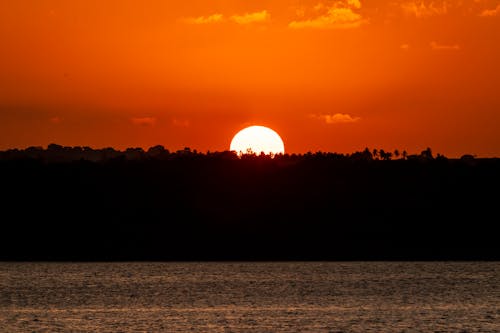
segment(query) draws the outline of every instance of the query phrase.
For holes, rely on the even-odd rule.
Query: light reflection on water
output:
[[[0,263],[0,332],[117,332],[351,332],[500,332],[500,263],[437,263],[361,263],[286,262],[282,263]]]

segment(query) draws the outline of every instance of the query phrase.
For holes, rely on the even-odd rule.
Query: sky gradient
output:
[[[108,0],[38,1],[0,1],[0,149],[55,144],[99,147],[148,147],[160,144],[171,150],[189,147],[202,151],[227,150],[234,134],[248,125],[267,125],[283,136],[286,152],[329,151],[347,153],[366,148],[398,149],[416,153],[430,146],[435,151],[452,157],[467,154],[488,157],[500,155],[500,1],[486,0],[442,1],[371,0],[315,1],[256,0],[252,1]]]

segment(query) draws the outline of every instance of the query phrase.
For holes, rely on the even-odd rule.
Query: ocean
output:
[[[200,262],[144,263],[140,262],[106,263],[10,263],[0,263],[0,332],[280,332],[500,332],[500,262]]]

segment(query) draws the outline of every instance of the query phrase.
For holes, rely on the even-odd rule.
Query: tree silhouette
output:
[[[430,160],[434,159],[431,148],[427,147],[424,151],[421,152],[420,156],[425,159]]]
[[[398,149],[395,149],[394,151],[394,155],[397,159],[398,157],[399,159],[400,153]]]
[[[383,160],[390,160],[392,156],[392,153],[390,152],[386,152],[385,150],[381,149],[379,151],[380,158]]]

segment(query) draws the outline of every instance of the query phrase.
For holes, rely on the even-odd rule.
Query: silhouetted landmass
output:
[[[122,151],[51,145],[47,149],[35,148],[0,152],[1,216],[0,260],[443,260],[500,260],[500,244],[496,230],[499,219],[500,159],[478,159],[466,154],[461,159],[449,159],[441,155],[434,157],[430,148],[417,155],[379,150],[367,150],[347,155],[321,152],[298,155],[259,156],[251,155],[240,158],[231,152],[200,153],[186,149],[172,153],[158,145],[146,151],[139,148]]]

